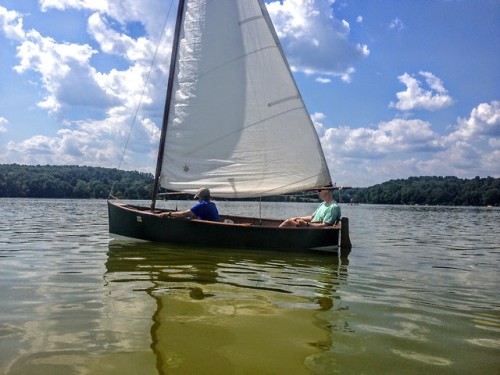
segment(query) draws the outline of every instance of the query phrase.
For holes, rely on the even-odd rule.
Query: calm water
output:
[[[343,214],[349,217],[353,250],[348,261],[329,256],[200,249],[110,239],[107,230],[106,202],[98,200],[26,200],[0,199],[0,374],[23,374],[327,374],[500,374],[500,238],[497,233],[500,220],[500,209],[391,206],[342,206]],[[315,205],[268,204],[262,208],[264,216],[285,217],[308,213]],[[258,206],[246,203],[240,212],[247,214],[258,213]],[[235,209],[234,204],[219,202],[220,211]]]

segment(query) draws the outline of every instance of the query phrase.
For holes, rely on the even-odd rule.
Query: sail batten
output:
[[[201,186],[208,187],[215,197],[241,198],[283,194],[332,183],[317,134],[296,85],[264,5],[261,0],[185,0],[185,14],[181,27],[175,72],[172,77],[172,99],[168,108],[168,135],[166,139],[160,178],[162,187],[175,191],[194,192]]]

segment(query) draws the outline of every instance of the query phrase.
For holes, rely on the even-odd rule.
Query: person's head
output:
[[[210,199],[210,192],[208,188],[200,188],[194,198],[199,200],[200,201],[209,201]]]
[[[332,190],[333,191],[332,187],[321,187],[315,190],[319,193],[318,194],[319,198],[324,201],[331,201],[333,198]]]

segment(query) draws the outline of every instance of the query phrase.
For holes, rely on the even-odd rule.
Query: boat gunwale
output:
[[[159,214],[166,212],[174,212],[178,210],[170,209],[161,209],[155,208],[154,212],[152,212],[150,207],[141,206],[112,200],[108,200],[108,203],[119,207],[128,211],[150,216],[154,217],[160,220],[180,220],[186,222],[200,223],[209,225],[222,226],[227,226],[269,229],[275,230],[279,228],[281,230],[340,230],[340,224],[329,226],[317,227],[319,226],[295,227],[278,227],[284,221],[279,219],[261,218],[248,216],[230,215],[226,214],[221,216],[221,220],[220,222],[197,219],[183,219],[168,217],[160,217]],[[234,221],[232,222],[224,222],[225,218]]]

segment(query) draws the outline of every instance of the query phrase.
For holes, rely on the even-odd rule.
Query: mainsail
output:
[[[317,134],[300,95],[264,4],[261,0],[185,0],[180,27],[180,34],[172,85],[171,101],[166,114],[166,133],[160,179],[162,188],[193,193],[200,187],[209,187],[213,196],[235,198],[277,195],[329,184],[331,179]]]

